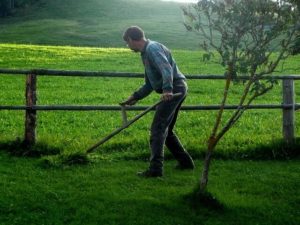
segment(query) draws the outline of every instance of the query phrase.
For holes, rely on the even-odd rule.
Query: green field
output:
[[[138,54],[133,54],[128,49],[98,48],[81,48],[20,45],[0,44],[2,58],[0,68],[46,68],[91,71],[106,71],[143,72],[142,66]],[[69,151],[76,149],[82,150],[121,125],[121,116],[119,111],[90,111],[86,112],[58,111],[40,111],[38,115],[38,124],[37,128],[38,140]],[[38,105],[116,105],[127,97],[142,84],[143,79],[104,78],[55,77],[38,77]],[[272,149],[277,141],[282,138],[282,115],[281,110],[249,110],[240,121],[225,137],[219,145],[216,154],[226,158],[230,157],[247,158],[274,157]],[[215,111],[182,111],[178,125],[177,131],[186,147],[196,156],[203,155],[206,148],[206,142],[216,114]],[[122,157],[125,155],[148,155],[147,143],[148,135],[148,128],[151,118],[150,114],[102,147],[103,151],[107,151]],[[221,99],[224,82],[207,80],[188,80],[189,90],[189,95],[184,105],[201,105],[218,104]],[[222,68],[213,62],[205,64],[200,61],[201,52],[182,50],[175,50],[174,55],[184,74],[222,74]],[[1,82],[1,105],[24,105],[24,76],[17,76],[1,75]],[[23,135],[23,112],[17,111],[2,111],[2,120],[7,125],[1,127],[3,135],[2,142],[12,140]],[[280,104],[282,100],[281,85],[280,83],[269,93],[255,103],[267,103]],[[229,104],[237,104],[242,85],[232,85]],[[298,74],[298,71],[287,70],[295,67],[300,57],[296,56],[283,65],[288,69],[283,68],[284,73]],[[159,96],[154,93],[139,103],[141,105],[150,105],[157,101]],[[299,121],[296,120],[296,134],[299,135]],[[299,82],[296,82],[296,95],[299,95]],[[130,116],[134,116],[138,112],[130,112]],[[201,66],[197,67],[197,63],[192,63],[198,61]]]
[[[299,151],[282,147],[282,111],[274,110],[248,110],[217,146],[212,165],[208,189],[225,207],[220,212],[208,207],[195,208],[186,198],[197,184],[202,168],[202,162],[206,149],[206,143],[216,116],[216,111],[181,111],[178,120],[176,130],[186,148],[195,159],[196,171],[178,171],[174,169],[176,163],[166,149],[165,176],[161,179],[142,179],[136,176],[136,172],[147,168],[149,155],[148,138],[152,112],[99,148],[95,154],[90,154],[88,165],[60,165],[59,157],[82,152],[110,132],[121,125],[121,112],[114,111],[39,111],[37,122],[37,144],[34,150],[43,154],[39,157],[20,157],[8,152],[20,153],[19,144],[24,134],[24,111],[0,110],[0,225],[39,224],[78,224],[179,225],[210,225],[223,224],[242,225],[300,224],[300,175]],[[54,69],[92,71],[143,72],[143,67],[138,54],[134,54],[126,49],[121,38],[122,32],[127,25],[138,24],[145,28],[151,39],[162,41],[170,47],[182,72],[189,75],[198,74],[224,74],[217,57],[210,62],[202,63],[202,52],[197,50],[198,39],[186,33],[182,27],[180,10],[178,4],[167,2],[140,0],[81,1],[77,0],[51,1],[40,0],[38,4],[20,11],[13,17],[0,20],[0,68],[19,69]],[[142,79],[79,77],[55,77],[39,76],[37,87],[38,105],[116,105],[127,97],[143,83]],[[184,105],[202,105],[219,104],[223,91],[224,81],[198,80],[188,80],[189,94]],[[25,79],[23,75],[0,74],[0,105],[24,105]],[[300,74],[300,55],[289,58],[274,74]],[[255,102],[263,104],[280,104],[282,100],[282,86],[280,81],[273,90]],[[243,85],[235,83],[230,90],[229,104],[237,104]],[[153,93],[137,105],[150,105],[158,100],[159,95]],[[295,81],[296,102],[299,102],[300,82]],[[296,112],[296,138],[300,133],[299,113]],[[138,111],[130,111],[128,116],[133,117]],[[231,111],[226,111],[226,119]],[[47,155],[53,152],[59,155]]]
[[[201,172],[202,160],[206,147],[206,142],[215,117],[215,111],[181,111],[176,129],[184,145],[196,160],[196,170],[192,172],[182,172],[174,170],[175,162],[166,150],[165,175],[164,179],[144,180],[137,177],[135,173],[146,168],[149,155],[148,144],[148,131],[152,113],[100,147],[98,152],[89,156],[90,164],[86,166],[72,166],[62,165],[56,156],[44,156],[40,159],[20,158],[7,155],[6,151],[17,152],[15,139],[22,140],[24,129],[24,112],[1,110],[0,147],[1,173],[0,224],[170,224],[299,224],[299,160],[286,160],[297,153],[278,146],[278,142],[281,138],[281,110],[249,110],[238,123],[224,138],[217,147],[210,180],[209,189],[224,206],[224,210],[218,211],[207,208],[193,208],[184,197],[194,189]],[[142,66],[137,55],[126,49],[115,48],[88,48],[1,44],[0,68],[46,68],[91,71],[123,71],[142,72]],[[86,112],[58,111],[40,111],[38,115],[36,150],[45,154],[55,150],[65,155],[81,152],[117,127],[121,126],[121,112],[111,111],[90,111]],[[44,77],[38,77],[38,105],[115,105],[126,97],[142,83],[142,79],[60,77]],[[222,95],[223,81],[188,80],[189,94],[185,105],[218,104]],[[21,75],[1,75],[0,105],[24,105],[25,78]],[[206,64],[200,63],[201,52],[182,50],[174,50],[174,55],[186,74],[221,74],[221,68],[212,62]],[[281,87],[280,83],[273,90],[257,102],[264,103],[281,103]],[[300,57],[296,56],[285,63],[282,73],[294,73],[288,68],[295,68]],[[242,85],[233,85],[229,102],[235,104]],[[138,104],[142,105],[150,105],[160,96],[153,94]],[[224,159],[248,159],[249,161],[224,161]],[[296,135],[299,136],[299,121],[296,119]],[[299,85],[296,81],[296,94],[299,95]],[[265,161],[277,158],[285,161]],[[130,112],[130,117],[139,112]],[[198,60],[199,66],[193,62]],[[250,161],[258,158],[260,161]]]

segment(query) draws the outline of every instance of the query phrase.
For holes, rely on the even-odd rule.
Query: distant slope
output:
[[[123,47],[124,43],[121,37],[125,28],[131,25],[138,25],[144,28],[148,38],[161,41],[166,44],[171,48],[182,49],[193,49],[197,48],[198,38],[195,34],[187,33],[182,23],[182,16],[179,3],[169,2],[165,2],[158,0],[55,0],[40,0],[37,4],[28,8],[18,11],[16,16],[0,20],[0,43],[27,43],[36,44],[59,45],[91,46],[112,47]]]

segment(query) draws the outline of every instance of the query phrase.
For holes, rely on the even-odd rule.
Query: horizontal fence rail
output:
[[[143,78],[145,74],[141,73],[126,72],[92,71],[81,71],[59,70],[37,69],[30,70],[10,69],[0,69],[0,74],[13,75],[21,75],[34,74],[40,76],[62,76],[71,77],[75,76],[84,77],[113,77],[126,78]],[[196,74],[194,75],[185,75],[188,80],[191,79],[202,79],[221,80],[225,79],[225,75],[202,75]],[[276,76],[268,76],[268,79],[288,80],[292,79],[293,80],[300,80],[300,75],[280,75]],[[239,76],[240,81],[241,80],[247,80],[250,78],[247,76]]]
[[[24,144],[32,145],[36,142],[36,123],[37,111],[63,110],[72,111],[88,111],[95,110],[118,111],[122,110],[121,106],[114,106],[100,105],[96,106],[86,105],[37,105],[36,86],[38,76],[44,76],[85,77],[99,77],[122,78],[143,78],[144,74],[140,73],[124,72],[88,71],[53,70],[47,69],[33,69],[29,70],[13,69],[0,69],[0,75],[9,75],[13,76],[22,75],[26,75],[26,86],[25,90],[26,104],[25,106],[11,105],[0,105],[0,110],[25,110],[25,127]],[[269,76],[261,79],[271,79],[282,80],[283,94],[283,99],[282,104],[257,104],[248,106],[247,109],[282,109],[283,115],[283,121],[282,125],[283,129],[283,137],[288,143],[294,139],[295,115],[294,111],[300,109],[300,104],[295,104],[294,80],[300,80],[300,75],[278,75],[276,76]],[[180,108],[183,110],[216,110],[220,109],[221,105],[187,105]],[[223,75],[196,75],[186,75],[187,80],[197,79],[218,80],[223,80],[227,78]],[[126,110],[137,111],[146,109],[150,106],[131,106],[126,108]],[[234,105],[226,105],[225,110],[236,110],[240,106]],[[248,80],[249,76],[239,76],[238,80]]]
[[[121,111],[122,107],[121,106],[103,105],[99,106],[81,105],[53,105],[49,106],[37,105],[32,107],[28,106],[0,106],[0,110],[27,110],[50,111],[93,111],[97,110],[108,111]],[[300,109],[300,104],[279,104],[275,105],[269,104],[258,104],[256,105],[251,105],[246,108],[249,109],[292,109],[296,110]],[[217,110],[221,108],[220,105],[192,105],[188,106],[181,106],[181,110],[193,111],[200,110]],[[150,107],[148,106],[129,106],[124,108],[128,111],[142,111]],[[234,110],[239,107],[236,105],[227,105],[223,108],[229,110]]]

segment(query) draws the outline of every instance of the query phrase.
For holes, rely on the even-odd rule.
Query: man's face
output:
[[[135,41],[130,38],[129,38],[127,42],[126,40],[127,45],[132,51],[136,52],[140,51],[139,50],[137,47],[136,41]]]

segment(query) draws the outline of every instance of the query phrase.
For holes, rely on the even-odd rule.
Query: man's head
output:
[[[146,41],[144,32],[140,27],[136,26],[132,26],[128,28],[127,28],[123,35],[123,39],[127,44],[130,49],[136,52],[138,52],[142,50]]]
[[[123,40],[127,42],[130,39],[136,41],[138,41],[145,38],[144,32],[140,27],[136,26],[132,26],[128,28],[127,28],[123,35]]]

